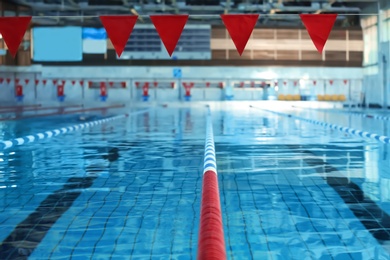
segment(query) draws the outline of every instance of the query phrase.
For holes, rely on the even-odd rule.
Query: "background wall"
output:
[[[286,79],[309,78],[326,78],[333,79],[356,78],[361,78],[362,68],[354,68],[302,67],[234,67],[230,66],[222,67],[172,67],[168,66],[164,67],[149,67],[145,66],[129,67],[103,67],[99,66],[93,67],[63,66],[37,66],[41,72],[42,77],[48,77],[55,78],[62,77],[77,78],[81,77],[88,78],[90,77],[95,78],[103,77],[118,78],[124,78],[124,79],[137,77],[142,78],[172,78],[174,69],[180,69],[182,78],[227,78],[258,79],[262,78],[269,79],[286,78]]]
[[[389,2],[387,5],[380,9],[379,16],[371,16],[362,18],[361,22],[363,30],[364,46],[364,57],[363,61],[364,83],[365,102],[374,106],[388,107],[390,105],[388,101],[390,97],[390,71],[389,65],[390,55],[390,15]],[[376,13],[381,6],[372,5],[364,11],[367,12]],[[383,4],[387,4],[384,1]]]
[[[319,54],[315,48],[306,29],[276,28],[278,29],[266,28],[255,28],[247,45],[245,51],[240,58],[227,31],[223,26],[214,26],[212,30],[211,47],[213,59],[217,59],[232,60],[236,59],[241,60],[266,60],[270,61],[285,60],[294,61],[297,63],[304,61],[314,61],[335,62],[342,62],[347,63],[351,66],[362,66],[363,43],[362,32],[360,28],[351,29],[347,29],[334,28],[331,32],[323,53]]]
[[[15,102],[15,79],[19,79],[19,83],[23,85],[25,97],[25,102],[57,102],[57,89],[52,80],[60,81],[65,80],[64,88],[67,102],[75,103],[86,102],[100,102],[100,82],[106,82],[108,91],[108,102],[123,102],[142,101],[142,87],[144,82],[150,82],[149,101],[171,101],[184,100],[185,91],[182,84],[194,82],[196,86],[191,90],[192,100],[222,100],[226,98],[227,91],[233,91],[234,99],[251,100],[262,100],[264,96],[260,84],[265,82],[284,94],[297,94],[304,91],[306,95],[315,95],[323,93],[326,85],[330,94],[348,94],[349,89],[360,92],[361,84],[363,77],[362,68],[300,67],[170,67],[125,67],[121,66],[113,67],[103,67],[47,66],[36,65],[27,67],[11,67],[3,66],[0,70],[0,78],[4,80],[0,85],[0,102]],[[111,88],[107,85],[111,81],[117,85],[125,82],[125,87]],[[293,81],[299,81],[299,90],[293,86]],[[245,88],[237,88],[241,81],[245,83]],[[89,88],[88,82],[93,82],[95,87]],[[331,86],[327,83],[330,79],[335,82]],[[159,83],[157,87],[153,87],[155,82]],[[206,82],[211,84],[206,88]],[[270,94],[277,95],[270,90]],[[138,81],[139,88],[135,87]],[[46,80],[46,85],[41,81]],[[346,79],[348,84],[343,83]],[[219,87],[222,83],[224,88]]]
[[[173,66],[177,65],[186,66],[263,66],[267,65],[288,66],[322,66],[345,67],[361,67],[363,59],[363,34],[360,27],[339,28],[335,27],[331,32],[323,53],[319,54],[315,48],[305,28],[264,28],[258,27],[254,29],[243,54],[239,56],[227,31],[224,26],[196,25],[187,25],[184,30],[172,57],[169,57],[153,25],[137,23],[120,59],[118,59],[111,41],[104,36],[98,39],[103,42],[103,50],[92,52],[84,49],[83,53],[81,44],[91,41],[82,31],[91,28],[78,26],[69,27],[65,26],[53,27],[36,26],[27,30],[24,40],[15,60],[9,53],[2,39],[0,37],[0,50],[6,53],[2,56],[0,54],[0,65],[30,65],[32,61],[35,64],[58,65],[66,65],[71,60],[75,66],[103,65],[144,66]],[[99,35],[88,34],[93,38]]]
[[[272,94],[275,98],[278,93],[309,95],[313,96],[324,93],[349,95],[353,91],[359,99],[361,91],[363,47],[362,30],[358,28],[334,28],[322,56],[317,53],[304,28],[255,28],[245,51],[240,58],[237,53],[226,29],[221,26],[212,26],[208,40],[209,46],[209,59],[202,56],[191,57],[195,60],[183,60],[182,56],[174,60],[165,59],[159,60],[146,60],[147,56],[131,57],[130,51],[137,47],[136,52],[142,54],[144,45],[140,40],[150,41],[148,28],[140,26],[139,30],[145,34],[136,39],[140,46],[132,46],[129,40],[127,60],[118,60],[110,42],[105,36],[95,40],[106,40],[106,52],[100,50],[95,53],[83,52],[82,60],[70,63],[66,62],[52,54],[47,58],[53,58],[53,64],[38,61],[45,66],[37,65],[29,67],[0,67],[0,77],[4,79],[0,85],[0,102],[15,102],[15,94],[16,78],[23,86],[24,102],[57,102],[57,87],[53,80],[65,81],[64,88],[66,97],[65,102],[75,103],[86,102],[100,102],[100,87],[90,88],[88,81],[100,82],[123,81],[127,88],[108,89],[108,102],[122,102],[141,101],[143,93],[142,86],[136,89],[135,82],[159,82],[157,88],[152,87],[148,93],[150,101],[170,101],[183,100],[184,95],[183,82],[196,82],[195,87],[191,90],[192,100],[224,100],[228,94],[243,100],[261,100]],[[34,42],[31,38],[33,29],[29,29],[21,46],[16,60],[10,59],[9,53],[0,60],[0,64],[21,65],[30,65],[31,61],[30,53],[34,54]],[[81,40],[86,40],[80,29],[77,37],[78,41],[77,54],[81,53]],[[266,91],[258,86],[264,81],[273,88]],[[194,34],[199,32],[200,26],[192,26]],[[184,37],[182,41],[196,37],[192,34]],[[183,48],[187,46],[188,41],[178,46]],[[241,90],[238,86],[243,82],[245,86]],[[333,85],[329,85],[329,80],[335,81]],[[5,48],[4,43],[0,41],[1,47]],[[207,89],[206,82],[212,83]],[[62,66],[53,66],[57,62]],[[155,37],[160,46],[160,39]],[[57,54],[62,54],[60,47]],[[224,89],[218,87],[222,83]],[[297,80],[299,86],[294,86]],[[43,85],[42,80],[48,82]],[[171,81],[175,87],[171,88]],[[164,80],[165,87],[161,86]],[[33,59],[37,60],[36,54]],[[348,84],[343,83],[346,79]]]

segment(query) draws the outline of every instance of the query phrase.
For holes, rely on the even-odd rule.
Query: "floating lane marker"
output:
[[[306,122],[316,125],[326,127],[343,132],[356,136],[364,138],[366,138],[378,141],[386,144],[390,143],[390,137],[386,136],[382,136],[377,134],[371,133],[365,131],[357,130],[352,128],[344,127],[337,125],[319,121],[309,119],[289,114],[282,113],[274,111],[256,107],[250,106],[250,107],[262,110],[282,116],[293,118]]]
[[[390,121],[390,117],[386,116],[377,115],[373,114],[364,114],[363,112],[351,111],[335,111],[323,109],[310,108],[306,108],[294,106],[291,107],[302,109],[314,110],[323,112],[336,113],[349,114],[354,116],[358,116],[360,117],[376,119],[381,120],[386,120]]]
[[[0,151],[3,150],[8,149],[12,147],[26,144],[34,142],[38,140],[46,139],[63,134],[86,128],[115,120],[124,118],[129,116],[128,114],[124,114],[94,121],[76,125],[67,127],[63,127],[59,129],[56,129],[35,134],[4,141],[0,141]],[[144,112],[148,110],[142,110],[129,114],[134,115]]]
[[[204,167],[202,185],[202,194],[201,207],[200,224],[198,245],[197,260],[215,259],[222,260],[226,259],[226,253],[222,220],[218,183],[218,179],[216,163],[214,142],[211,115],[210,116],[210,110],[207,117],[206,136],[204,158]]]

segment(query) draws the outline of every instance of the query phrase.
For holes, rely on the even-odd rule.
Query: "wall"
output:
[[[378,72],[379,71],[378,56],[378,17],[376,16],[370,16],[362,19],[361,23],[363,28],[364,46],[364,58],[363,63],[364,71],[365,100],[367,104],[379,105],[383,105],[383,89],[380,84]]]
[[[89,66],[93,65],[112,66],[118,65],[129,66],[180,66],[233,66],[237,65],[244,66],[308,66],[361,67],[363,58],[363,39],[361,27],[335,26],[330,34],[322,54],[318,53],[308,33],[305,28],[255,28],[252,33],[243,53],[239,55],[224,25],[214,26],[210,29],[210,25],[187,25],[183,32],[173,55],[169,57],[157,33],[152,25],[137,23],[120,59],[118,59],[111,41],[107,39],[106,50],[96,53],[83,53],[82,59],[73,60],[72,65],[80,66],[82,65]],[[34,59],[33,64],[56,65],[68,65],[64,59]],[[32,31],[44,29],[51,29],[35,27]],[[59,44],[51,44],[53,49]],[[44,37],[44,44],[49,37]],[[69,38],[78,38],[74,36]]]
[[[126,102],[142,100],[142,82],[148,81],[152,87],[154,82],[160,82],[157,88],[151,87],[149,92],[150,100],[162,102],[184,100],[184,93],[183,82],[195,82],[196,86],[192,91],[192,100],[224,100],[228,87],[243,81],[250,82],[255,80],[257,88],[253,89],[246,87],[242,89],[235,88],[232,93],[236,99],[247,100],[260,100],[264,97],[259,85],[261,81],[276,82],[281,86],[283,81],[293,82],[293,80],[310,81],[316,80],[319,85],[308,87],[314,89],[311,93],[318,94],[318,89],[323,86],[327,80],[334,80],[336,89],[346,78],[351,83],[351,87],[361,88],[359,83],[362,79],[362,68],[336,68],[322,67],[318,68],[306,67],[184,67],[177,68],[173,67],[100,67],[48,66],[35,65],[28,67],[0,67],[0,78],[4,79],[0,86],[0,102],[7,103],[15,102],[14,91],[15,83],[14,79],[18,77],[24,86],[25,102],[37,102],[44,103],[57,102],[56,88],[52,80],[66,80],[65,87],[66,102],[74,103],[87,102],[100,102],[99,88],[88,89],[88,81],[94,81],[97,85],[101,81],[107,82],[112,81],[126,82],[126,88],[108,89],[108,102]],[[174,78],[174,71],[181,71],[181,78]],[[224,90],[219,87],[220,83],[224,83]],[[35,80],[40,80],[38,86],[34,84]],[[211,82],[210,86],[206,89],[206,82]],[[12,79],[10,83],[5,82],[6,78]],[[42,79],[48,80],[46,84],[42,84]],[[24,85],[25,80],[29,78],[29,83]],[[175,88],[171,88],[171,83],[175,83]],[[139,82],[140,87],[136,88],[136,82]],[[73,79],[76,83],[72,84]],[[79,83],[82,79],[83,84]]]
[[[390,41],[390,9],[382,12],[381,16],[382,20],[381,34],[380,45],[379,44],[381,55],[382,53],[382,58],[381,62],[382,66],[379,67],[380,71],[377,72],[382,75],[379,79],[385,87],[384,94],[386,98],[384,100],[385,106],[390,106],[390,102],[386,101],[390,99]]]
[[[211,44],[212,56],[213,59],[234,60],[234,59],[243,60],[266,60],[272,64],[272,61],[283,60],[295,61],[297,63],[304,61],[344,62],[359,66],[362,64],[363,42],[362,32],[360,28],[348,29],[333,28],[327,41],[326,46],[322,54],[318,53],[306,29],[284,29],[280,28],[276,29],[259,28],[255,28],[247,44],[244,52],[240,58],[231,39],[226,29],[221,26],[214,26],[212,32]]]
[[[362,17],[361,23],[363,28],[364,50],[363,70],[364,76],[364,89],[366,104],[374,106],[388,107],[390,104],[388,101],[390,97],[390,81],[389,76],[390,70],[389,65],[390,55],[390,10],[388,7],[381,9],[379,16]],[[375,3],[363,11],[367,13],[373,13],[378,12],[378,7]]]

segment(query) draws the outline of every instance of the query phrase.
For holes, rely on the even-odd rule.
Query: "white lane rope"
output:
[[[382,143],[386,143],[386,144],[390,143],[390,137],[386,136],[379,135],[377,134],[346,127],[341,126],[324,122],[314,120],[301,117],[289,114],[283,113],[278,112],[261,108],[250,106],[254,108],[262,110],[282,116],[283,116],[299,120],[313,124],[329,128],[343,132],[356,136],[364,138],[366,138],[378,141]]]
[[[17,138],[3,141],[0,142],[0,151],[8,149],[12,147],[17,146],[23,145],[34,142],[40,140],[47,139],[63,134],[68,133],[98,125],[130,116],[145,112],[148,109],[139,111],[133,113],[120,115],[102,119],[75,125],[58,129],[51,130],[40,133],[33,134],[22,137]]]

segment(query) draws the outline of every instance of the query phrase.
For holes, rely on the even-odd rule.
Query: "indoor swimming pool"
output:
[[[207,114],[206,102],[186,103],[125,108],[105,115],[95,112],[86,117],[79,115],[1,122],[1,134],[3,141],[54,129],[97,120],[126,112],[128,116],[30,143],[12,147],[0,152],[0,259],[197,259]],[[388,158],[389,145],[372,138],[367,138],[302,121],[299,117],[328,123],[389,137],[389,121],[356,115],[357,109],[331,110],[299,108],[274,102],[211,102],[210,107],[214,137],[226,255],[228,259],[354,259],[390,259],[390,166]],[[365,110],[364,113],[379,115],[384,113],[376,110]]]

